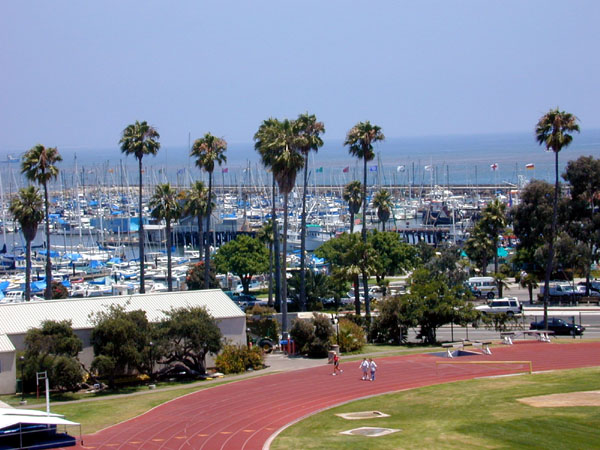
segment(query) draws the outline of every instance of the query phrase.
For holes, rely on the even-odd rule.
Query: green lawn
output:
[[[316,414],[285,430],[273,443],[272,449],[301,448],[305,449],[336,448],[350,449],[433,448],[597,448],[600,441],[600,407],[534,408],[518,402],[519,398],[540,395],[600,389],[600,367],[503,378],[472,380],[422,388],[385,395],[351,403]],[[396,428],[402,432],[380,437],[346,436],[339,432],[363,426]],[[386,418],[348,421],[333,414],[376,410],[392,415]]]

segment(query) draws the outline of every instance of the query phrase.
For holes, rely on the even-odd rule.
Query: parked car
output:
[[[589,285],[590,291],[590,295],[594,295],[594,293],[599,293],[600,295],[600,280],[590,280]],[[585,290],[586,282],[584,281],[578,283],[578,290],[585,293]],[[580,288],[583,287],[583,290]]]
[[[580,335],[584,332],[585,328],[581,325],[569,323],[562,319],[558,318],[548,318],[548,325],[547,329],[554,332],[554,334],[559,335],[572,335],[574,329],[576,335]],[[544,329],[544,321],[543,320],[539,321],[530,323],[530,329],[537,330]]]
[[[498,299],[490,300],[487,304],[478,306],[475,309],[485,314],[495,314],[504,313],[511,316],[522,313],[522,306],[519,301],[515,296],[510,298],[502,298]]]
[[[498,294],[497,283],[493,277],[472,277],[467,280],[466,285],[476,297],[485,297],[489,299],[495,298]]]
[[[576,286],[576,288],[577,292],[585,296],[586,290],[586,288],[585,283],[584,285],[580,285]],[[600,297],[600,292],[596,291],[597,290],[590,289],[589,292],[589,296],[592,297]]]

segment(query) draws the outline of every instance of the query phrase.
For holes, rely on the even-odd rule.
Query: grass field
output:
[[[272,444],[271,449],[301,448],[306,449],[342,449],[453,448],[598,448],[600,440],[600,407],[535,408],[518,402],[519,398],[539,395],[594,390],[600,390],[600,367],[509,377],[472,380],[422,388],[384,395],[350,403],[314,415],[283,431]],[[397,433],[380,437],[348,436],[339,434],[339,432],[363,426],[402,429]],[[387,418],[346,421],[334,414],[375,410],[391,415]]]

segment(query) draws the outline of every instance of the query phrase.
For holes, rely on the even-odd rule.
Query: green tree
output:
[[[354,229],[354,220],[355,214],[359,213],[362,203],[362,189],[360,181],[355,180],[347,184],[344,188],[343,195],[343,199],[347,202],[349,207],[350,221],[350,233],[353,233]]]
[[[375,266],[376,270],[375,274],[378,285],[381,285],[385,276],[389,276],[403,274],[412,269],[416,266],[418,261],[416,249],[412,246],[402,241],[400,235],[394,232],[378,232],[374,229],[368,236],[368,241],[374,250],[375,255]]]
[[[56,147],[45,147],[42,145],[38,144],[27,151],[23,157],[21,167],[21,172],[27,179],[36,183],[43,187],[44,197],[44,205],[46,244],[46,249],[45,276],[46,282],[45,299],[52,299],[52,291],[51,287],[52,275],[52,265],[50,255],[51,250],[50,237],[49,202],[49,198],[48,183],[53,179],[57,178],[60,169],[55,165],[63,160]]]
[[[494,252],[496,248],[493,240],[480,222],[477,222],[474,227],[470,237],[467,240],[464,245],[464,250],[470,260],[480,267],[483,276],[487,276],[487,268],[489,260],[493,258]]]
[[[169,183],[156,185],[154,194],[150,200],[149,205],[152,217],[159,219],[165,220],[166,225],[167,251],[167,277],[168,291],[172,292],[173,288],[172,277],[172,235],[171,231],[172,225],[172,221],[179,219],[181,216],[182,210],[177,191],[174,190]]]
[[[202,374],[206,373],[206,355],[211,354],[215,355],[222,349],[222,334],[215,319],[202,307],[188,307],[184,308],[172,309],[166,313],[166,318],[162,320],[160,325],[161,335],[166,342],[166,353],[162,362],[166,364],[181,363],[192,371]]]
[[[33,385],[35,378],[35,373],[45,371],[49,374],[52,387],[61,390],[76,390],[83,380],[82,368],[77,355],[82,349],[82,341],[75,335],[70,321],[54,321],[48,320],[42,322],[40,328],[30,329],[25,336],[25,358],[27,369],[25,380],[29,386]]]
[[[249,286],[253,276],[264,273],[268,270],[268,252],[264,245],[257,239],[249,236],[240,234],[233,240],[226,243],[219,248],[214,257],[216,268],[219,273],[225,273],[230,272],[239,277],[241,281],[245,294],[249,294]]]
[[[44,218],[43,205],[43,201],[37,189],[33,185],[19,190],[18,196],[13,198],[10,203],[9,210],[16,221],[19,222],[26,244],[26,260],[25,283],[25,296],[27,302],[31,297],[31,270],[32,266],[31,259],[31,243],[35,238],[40,223]]]
[[[139,230],[139,240],[140,280],[140,293],[145,293],[145,269],[144,264],[145,260],[144,247],[144,238],[145,240],[143,217],[143,167],[142,160],[144,156],[149,155],[155,156],[160,148],[160,144],[158,140],[160,136],[156,129],[151,126],[145,121],[141,122],[137,121],[127,126],[123,131],[119,142],[122,153],[128,155],[132,155],[138,160],[138,175],[139,179],[138,194]]]
[[[549,291],[549,285],[554,254],[554,247],[557,227],[558,211],[558,202],[560,186],[559,183],[558,154],[562,149],[567,147],[572,141],[572,132],[579,132],[578,119],[572,114],[562,111],[557,108],[548,112],[541,117],[538,122],[535,129],[536,139],[539,144],[545,146],[546,150],[554,152],[555,158],[555,181],[553,203],[552,222],[549,240],[549,248],[544,283],[544,322],[545,328],[547,328]]]
[[[568,204],[569,234],[579,242],[588,247],[586,254],[590,256],[583,261],[584,267],[583,273],[586,278],[587,292],[589,296],[589,285],[592,262],[598,262],[600,255],[600,212],[598,208],[598,199],[600,195],[600,159],[596,159],[591,156],[583,156],[574,161],[569,161],[565,172],[562,176],[570,184],[571,200]]]
[[[389,220],[393,206],[391,195],[387,190],[382,189],[376,193],[373,199],[373,207],[377,209],[378,218],[382,226],[382,232],[385,232],[385,223]]]
[[[304,157],[304,173],[302,203],[301,224],[300,233],[301,231],[301,247],[300,256],[301,260],[300,273],[301,281],[299,302],[301,311],[306,311],[305,275],[306,259],[306,203],[308,176],[308,159],[310,151],[317,152],[319,148],[323,146],[323,142],[320,135],[325,132],[325,128],[322,122],[318,122],[315,115],[310,115],[306,113],[300,115],[294,123],[296,132],[299,138],[298,144],[298,148]]]
[[[322,307],[321,299],[332,297],[333,293],[329,281],[329,276],[319,272],[315,272],[311,270],[307,270],[305,275],[306,291],[306,299],[308,310],[313,311]],[[300,304],[300,293],[302,281],[299,273],[294,273],[289,281],[290,297],[296,304]]]
[[[205,268],[205,289],[209,289],[210,279],[209,269],[210,265],[210,218],[212,210],[212,179],[215,166],[215,163],[220,166],[227,161],[225,153],[227,147],[227,143],[224,139],[216,137],[207,132],[203,137],[196,140],[192,147],[190,155],[196,158],[195,162],[197,167],[204,170],[208,173],[209,180],[207,201],[206,222],[206,231],[209,233],[205,243],[205,252],[204,256]]]
[[[522,271],[519,277],[518,283],[522,287],[527,288],[529,296],[529,301],[531,305],[533,302],[533,289],[537,289],[539,280],[535,274],[529,273]]]
[[[201,181],[196,181],[184,195],[184,214],[197,218],[198,238],[198,247],[201,253],[202,252],[204,235],[203,222],[208,210],[207,202],[208,196],[208,191],[203,182]],[[214,203],[210,208],[214,207]]]
[[[371,340],[375,342],[399,345],[406,342],[408,328],[418,325],[418,319],[415,313],[411,308],[412,304],[406,300],[403,296],[392,296],[383,299],[379,304],[379,314],[375,319],[370,331]]]
[[[363,160],[363,210],[362,233],[363,244],[367,242],[366,222],[367,212],[367,163],[374,159],[375,153],[374,154],[373,144],[379,141],[383,141],[385,138],[380,127],[372,124],[369,121],[357,123],[347,134],[344,145],[348,146],[351,155]],[[370,317],[370,303],[368,293],[368,275],[364,272],[362,275],[363,280],[365,304],[365,310],[367,317]]]
[[[287,271],[287,244],[288,222],[288,202],[289,194],[294,187],[298,171],[302,169],[304,164],[304,158],[298,149],[301,142],[296,132],[294,122],[287,119],[280,121],[276,119],[271,119],[268,123],[268,129],[259,134],[260,143],[257,147],[260,153],[263,164],[271,170],[277,183],[279,190],[283,195],[283,213],[284,217],[283,228],[283,256],[281,260],[281,295],[282,333],[286,336],[288,331],[287,316],[287,281],[285,275]]]
[[[143,310],[127,311],[121,306],[111,305],[108,310],[95,313],[92,317],[94,325],[91,337],[95,357],[92,363],[92,369],[98,372],[100,376],[108,379],[109,386],[114,387],[116,376],[128,374],[132,371],[142,369],[146,363],[145,352],[152,337],[152,328]]]
[[[499,244],[499,236],[507,225],[506,208],[506,204],[502,203],[499,199],[496,199],[487,204],[482,213],[482,218],[478,223],[480,224],[481,230],[487,234],[489,240],[493,242],[494,268],[494,272],[498,274],[498,256],[497,251]]]

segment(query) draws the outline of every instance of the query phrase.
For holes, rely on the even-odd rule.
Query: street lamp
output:
[[[149,342],[150,352],[150,361],[149,372],[149,376],[152,381],[153,377],[153,348],[154,344],[153,341],[151,341]]]
[[[23,404],[24,400],[24,380],[23,376],[24,372],[24,362],[25,358],[22,354],[19,358],[19,359],[21,363],[21,401]]]

